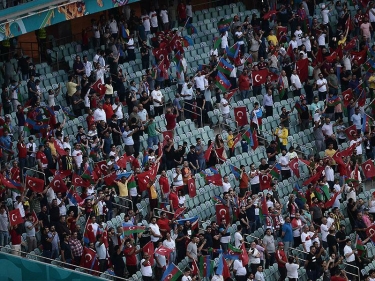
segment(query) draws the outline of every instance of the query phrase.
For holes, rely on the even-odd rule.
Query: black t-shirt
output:
[[[132,136],[133,140],[133,141],[138,142],[140,141],[140,132],[142,131],[138,130],[134,132]],[[136,128],[140,129],[139,128],[139,126],[137,125],[131,125],[129,126],[130,130],[134,130]]]
[[[68,244],[64,241],[62,241],[61,244],[61,250],[64,251],[64,256],[65,260],[72,259],[72,254],[70,245]]]
[[[308,253],[306,258],[308,262],[307,268],[305,269],[310,270],[316,270],[318,269],[318,265],[316,256],[311,254],[312,253]]]
[[[239,215],[238,220],[239,218],[240,224],[241,224],[243,228],[247,228],[247,225],[246,224],[242,222],[242,220],[243,218],[246,222],[247,218],[246,212],[244,213],[240,212]]]
[[[329,253],[330,255],[335,252],[334,251],[333,247],[336,246],[336,252],[338,249],[337,241],[335,235],[328,234],[327,239],[327,243],[329,247]]]
[[[121,251],[120,254],[117,254],[117,252],[114,252],[111,257],[111,261],[115,269],[116,268],[125,268],[125,264],[123,259],[124,255],[123,251],[122,253]]]
[[[52,250],[52,243],[50,241],[46,241],[49,239],[48,234],[44,234],[44,232],[41,236],[41,243],[43,247],[43,250],[50,251]]]
[[[339,242],[338,244],[340,249],[343,249],[344,248],[346,244],[345,239],[346,239],[346,235],[345,232],[339,231],[338,231],[335,236],[337,238],[335,239],[343,240],[343,242]]]
[[[112,119],[110,123],[109,121],[109,126],[111,129],[115,129],[120,132],[121,132],[119,127],[117,123],[118,122],[113,122]],[[112,136],[114,135],[121,136],[121,133],[117,133],[112,130]],[[133,141],[134,139],[134,133],[133,135]]]
[[[266,150],[267,156],[269,152],[271,154],[275,153],[275,149],[273,147],[269,146],[269,148],[268,146]],[[276,155],[273,156],[268,158],[269,161],[276,161]]]
[[[110,73],[116,75],[118,70],[118,64],[119,63],[115,62],[115,58],[111,57],[108,57],[108,62],[110,70]]]
[[[285,113],[281,113],[280,115],[280,119],[286,119],[288,117],[289,113],[287,112]],[[289,128],[289,121],[288,119],[280,123],[285,124],[283,125],[287,128]]]
[[[260,164],[259,167],[259,171],[264,171],[268,169],[269,168],[269,164],[265,164],[265,165]]]
[[[142,59],[149,59],[149,52],[148,48],[142,46],[140,49],[141,54],[143,53],[146,55],[142,55]]]
[[[151,239],[150,232],[148,231],[145,232],[144,231],[139,239],[140,247],[141,248],[143,248],[147,243],[151,241]]]
[[[175,153],[175,149],[173,145],[172,145],[169,151],[169,152],[165,149],[169,146],[165,146],[164,151],[166,158],[166,160],[171,161],[173,161],[174,160],[176,155],[177,155],[179,154]]]

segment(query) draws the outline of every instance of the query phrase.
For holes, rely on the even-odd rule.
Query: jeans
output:
[[[242,99],[245,99],[249,97],[249,90],[241,90],[240,92]]]
[[[293,247],[293,241],[283,241],[284,245],[284,251],[288,257],[288,252],[290,247]]]
[[[267,255],[266,258],[265,268],[268,269],[269,267],[269,266],[273,265],[273,264],[275,261],[275,253],[269,253],[269,258]]]
[[[148,136],[148,141],[147,139],[148,144],[148,148],[151,149],[152,149],[153,144],[154,145],[156,145],[160,142],[159,141],[157,134],[156,136]]]
[[[318,278],[318,272],[315,270],[306,270],[306,272],[309,280],[310,279],[312,281],[316,281]]]
[[[199,168],[200,170],[204,170],[205,169],[205,165],[206,163],[205,159],[198,159]]]
[[[9,232],[7,231],[0,231],[0,246],[4,246],[8,244],[9,242]]]

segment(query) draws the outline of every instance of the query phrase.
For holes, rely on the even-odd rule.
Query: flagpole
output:
[[[368,105],[364,108],[364,112],[375,100],[375,97],[374,99],[370,101],[369,105]],[[373,120],[374,120],[372,117],[365,113],[365,114]]]

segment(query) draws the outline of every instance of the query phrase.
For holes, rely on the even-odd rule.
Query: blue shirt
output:
[[[291,223],[284,223],[282,227],[282,232],[284,232],[285,233],[283,238],[282,241],[285,242],[292,242],[293,240],[293,232],[292,228]]]
[[[3,136],[1,137],[0,138],[0,143],[6,148],[10,150],[11,148],[12,142],[10,137],[8,136]]]

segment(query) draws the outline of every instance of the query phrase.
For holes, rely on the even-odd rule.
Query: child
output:
[[[234,149],[234,138],[233,133],[230,129],[228,133],[227,140],[226,140],[229,150],[229,156],[231,157],[235,156]]]

